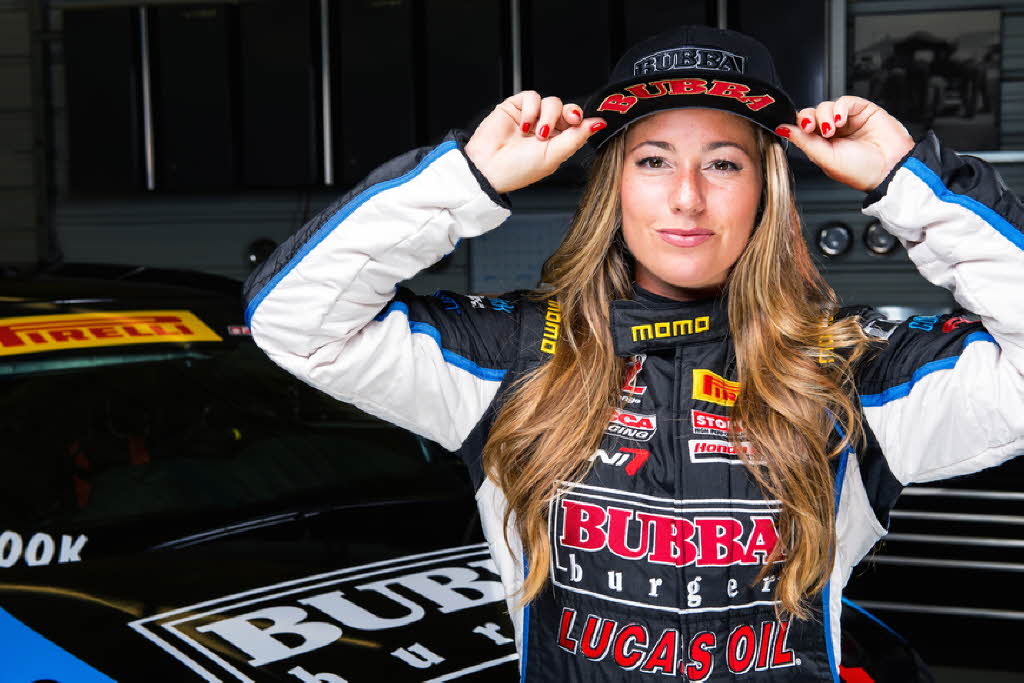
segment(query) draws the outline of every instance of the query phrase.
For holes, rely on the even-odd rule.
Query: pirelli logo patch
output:
[[[154,311],[107,311],[78,314],[31,316],[0,319],[0,357],[80,348],[175,342],[220,341],[223,339],[191,312],[183,310],[158,310]]]
[[[693,391],[692,396],[694,400],[705,401],[725,406],[734,406],[740,387],[738,382],[727,380],[711,371],[703,369],[693,369]]]

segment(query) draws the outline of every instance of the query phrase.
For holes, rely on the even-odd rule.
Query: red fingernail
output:
[[[801,120],[800,126],[802,129],[806,129],[813,124],[812,123],[812,122],[809,118],[805,118]]]
[[[546,124],[539,128],[537,134],[539,138],[543,139],[547,138],[550,129],[548,125]]]
[[[789,138],[791,134],[790,130],[784,126],[780,126],[775,129],[775,133],[783,137]]]
[[[827,135],[830,131],[831,130],[831,126],[828,122],[823,122],[821,125],[821,130],[823,135]]]
[[[593,133],[605,128],[607,124],[602,121],[597,121],[590,127],[590,131]]]
[[[523,133],[525,134],[529,132],[531,125],[529,122],[524,122],[521,128]]]
[[[835,122],[838,123],[841,119],[841,115],[836,114],[834,118]]]

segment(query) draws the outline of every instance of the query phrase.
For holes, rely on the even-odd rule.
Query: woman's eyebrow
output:
[[[733,141],[721,140],[707,143],[701,147],[702,154],[708,152],[724,147],[735,147],[749,156],[751,156],[749,151],[742,145]],[[633,147],[630,151],[630,153],[645,145],[649,145],[671,152],[675,152],[675,147],[671,143],[658,140],[644,140]]]

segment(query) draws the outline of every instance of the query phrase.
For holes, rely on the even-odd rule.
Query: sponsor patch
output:
[[[240,325],[227,326],[229,336],[251,336],[251,330],[248,326]]]
[[[173,342],[222,341],[220,337],[191,312],[183,310],[158,310],[154,311],[106,311],[81,314],[30,316],[0,319],[0,356],[84,348]]]
[[[672,321],[657,322],[633,326],[630,328],[633,342],[656,338],[660,339],[682,337],[706,331],[710,328],[710,316],[701,316],[693,319],[683,319]]]
[[[690,461],[694,463],[721,462],[736,465],[744,464],[734,444],[729,441],[721,440],[689,440]],[[743,443],[742,447],[745,454],[752,454],[752,450],[749,444]]]
[[[696,400],[705,401],[725,406],[734,406],[740,387],[739,383],[725,379],[710,370],[700,369],[693,369],[693,391],[692,398]]]
[[[685,69],[695,69],[731,72],[742,74],[745,70],[745,57],[725,50],[690,46],[684,46],[660,51],[637,60],[634,64],[634,75],[638,76],[672,70]]]
[[[774,103],[775,99],[768,94],[752,95],[749,87],[743,84],[722,80],[714,80],[710,82],[702,78],[676,78],[637,84],[623,89],[629,94],[617,93],[608,95],[598,107],[598,111],[610,111],[625,114],[642,99],[660,98],[666,96],[680,96],[699,95],[714,96],[734,99],[752,111],[758,111]]]
[[[718,613],[774,603],[774,570],[757,578],[778,542],[776,523],[779,506],[777,501],[734,499],[672,499],[576,483],[561,485],[549,508],[549,531],[552,548],[552,580],[557,587],[633,608],[674,614]],[[686,566],[687,594],[683,600],[678,593],[679,569]]]
[[[639,375],[643,368],[646,358],[646,354],[640,354],[635,356],[627,368],[624,383],[622,387],[623,397],[624,402],[628,404],[635,404],[641,402],[641,397],[647,392],[647,386],[641,386],[638,381]]]
[[[691,409],[691,417],[692,429],[694,434],[723,436],[728,436],[731,422],[730,417],[701,411],[695,409]]]
[[[557,643],[562,650],[594,662],[604,662],[606,666],[617,666],[633,675],[640,674],[666,675],[691,681],[707,681],[715,670],[726,670],[735,676],[750,673],[801,666],[800,661],[787,643],[792,622],[787,620],[760,620],[708,630],[698,628],[688,632],[672,628],[652,630],[642,623],[606,618],[564,607],[560,618]]]
[[[636,441],[649,441],[656,431],[657,427],[657,417],[653,414],[640,414],[622,410],[615,410],[605,433],[611,435],[617,436]]]
[[[132,622],[131,627],[205,680],[357,681],[366,670],[375,670],[374,680],[449,680],[487,669],[495,677],[514,675],[516,656],[511,626],[499,622],[496,604],[506,595],[486,544],[475,544],[328,572],[186,606]]]
[[[543,353],[554,354],[557,347],[560,332],[561,320],[561,316],[560,307],[557,301],[550,298],[547,302],[543,335],[540,348]]]
[[[633,476],[640,469],[650,456],[650,452],[644,449],[626,448],[622,448],[610,454],[603,449],[597,449],[595,452],[588,460],[592,462],[597,461],[607,465],[618,467],[622,467],[629,476]]]

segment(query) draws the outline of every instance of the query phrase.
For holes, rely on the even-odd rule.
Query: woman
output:
[[[796,113],[781,89],[766,48],[740,33],[683,26],[632,47],[586,109],[523,92],[500,104],[468,141],[455,134],[439,146],[394,159],[301,230],[246,283],[247,315],[256,340],[277,363],[324,391],[460,452],[474,477],[484,530],[507,592],[525,680],[625,680],[651,673],[698,680],[837,680],[840,594],[852,568],[885,532],[888,512],[904,485],[989,467],[1024,450],[1024,303],[1004,291],[1024,274],[1023,207],[985,163],[944,150],[932,134],[915,145],[901,124],[871,102],[848,96]],[[925,277],[948,288],[981,319],[919,318],[897,325],[866,309],[842,310],[811,264],[801,236],[783,140],[789,138],[832,178],[868,193],[864,209],[902,240]],[[421,298],[394,285],[441,258],[459,241],[494,228],[509,215],[503,194],[547,176],[589,139],[599,152],[573,224],[542,273],[549,289],[494,298],[446,293]]]

